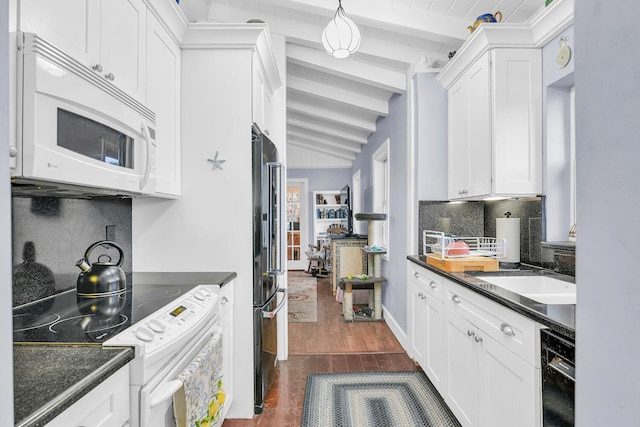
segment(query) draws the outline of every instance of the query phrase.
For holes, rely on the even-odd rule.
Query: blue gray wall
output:
[[[640,111],[640,61],[638,55],[640,3],[623,0],[581,0],[575,2],[575,68],[577,144],[577,236],[576,279],[579,287],[576,310],[577,346],[576,425],[582,427],[638,425],[640,417],[640,371],[637,367],[640,344],[637,334],[640,323],[638,272],[636,268],[640,254],[640,227],[636,224],[635,213],[640,212],[640,167],[640,146],[638,134]]]
[[[314,200],[313,195],[313,191],[338,191],[346,185],[352,186],[352,174],[351,169],[345,168],[337,169],[287,169],[287,179],[306,178],[309,184],[307,199],[308,203],[307,210],[309,214],[308,221],[309,226],[308,233],[308,242],[313,244],[314,240],[313,234],[314,214],[313,204]]]
[[[372,155],[388,137],[390,146],[389,153],[390,175],[389,232],[390,237],[388,252],[389,262],[383,261],[382,266],[382,274],[389,280],[383,288],[382,300],[388,315],[392,316],[402,330],[406,331],[407,323],[406,315],[407,311],[406,276],[407,237],[409,228],[407,222],[407,163],[408,147],[407,124],[407,97],[403,95],[394,95],[389,102],[389,115],[378,120],[376,132],[370,136],[368,142],[354,162],[353,172],[360,170],[363,195],[363,211],[370,211],[372,207],[372,182],[371,161]]]

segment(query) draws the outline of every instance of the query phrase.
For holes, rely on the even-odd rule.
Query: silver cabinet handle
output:
[[[462,301],[460,299],[457,295],[453,295],[451,298],[451,299],[454,303],[458,304]]]
[[[419,278],[420,276],[418,272],[414,272],[414,276],[415,278]]]
[[[429,286],[433,289],[435,289],[437,286],[435,282],[433,281],[432,280],[429,284]]]
[[[420,293],[419,291],[418,296],[419,297],[422,299],[424,296],[421,291]]]
[[[221,300],[221,305],[224,305],[229,302],[228,298],[225,296],[223,296]]]
[[[467,333],[467,335],[471,337],[475,335],[475,331],[472,330],[468,330]]]
[[[96,64],[92,66],[92,69],[97,72],[99,73],[103,71],[103,67],[99,64]]]
[[[483,340],[481,336],[477,335],[474,338],[475,342],[478,343],[482,342]]]
[[[512,337],[516,335],[513,329],[510,325],[506,323],[502,323],[500,327],[500,330],[505,334]]]
[[[115,77],[113,73],[109,73],[105,75],[105,78],[110,81],[114,81]]]

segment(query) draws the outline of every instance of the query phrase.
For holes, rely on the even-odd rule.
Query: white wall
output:
[[[133,206],[133,267],[135,271],[236,271],[234,314],[234,349],[235,361],[234,379],[235,395],[228,417],[237,418],[250,418],[253,414],[253,313],[252,309],[253,293],[253,247],[251,125],[251,49],[203,49],[182,51],[182,195],[178,200],[135,199]],[[217,150],[225,162],[222,169],[213,170],[208,158],[213,158]]]
[[[640,230],[636,218],[640,208],[640,146],[638,134],[640,114],[640,60],[638,55],[640,3],[623,0],[581,0],[575,2],[575,32],[576,58],[575,73],[577,116],[577,220],[578,226],[576,275],[578,284],[577,317],[577,366],[576,425],[581,427],[624,426],[638,425],[640,417],[640,370],[637,365],[640,352],[638,329],[640,322],[640,290],[637,267],[640,251]]]

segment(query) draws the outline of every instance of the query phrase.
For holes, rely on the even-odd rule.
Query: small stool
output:
[[[353,321],[353,302],[352,289],[369,289],[369,307],[374,309],[374,314],[373,319],[378,320],[382,320],[381,292],[382,284],[386,283],[387,279],[383,277],[370,277],[364,280],[355,278],[350,279],[346,278],[341,278],[337,285],[344,290],[342,308],[344,319],[348,321]]]

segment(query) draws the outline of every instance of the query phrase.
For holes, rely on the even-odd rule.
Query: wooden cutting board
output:
[[[499,267],[499,264],[497,259],[489,257],[477,256],[458,258],[444,258],[444,260],[440,254],[427,254],[427,263],[447,272],[481,271],[498,271]]]

